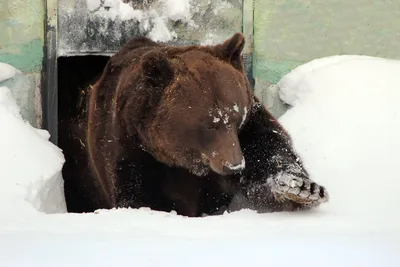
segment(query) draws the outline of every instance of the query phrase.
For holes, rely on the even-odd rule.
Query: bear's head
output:
[[[245,43],[245,38],[241,33],[237,33],[221,44],[213,46],[164,47],[156,47],[142,56],[138,68],[141,76],[136,96],[131,99],[141,107],[139,116],[131,113],[127,119],[136,132],[144,150],[148,151],[158,160],[170,166],[182,167],[198,175],[205,175],[210,169],[219,174],[225,175],[240,171],[245,167],[245,163],[238,137],[238,133],[245,123],[247,115],[250,111],[253,99],[249,83],[245,74],[241,53]]]

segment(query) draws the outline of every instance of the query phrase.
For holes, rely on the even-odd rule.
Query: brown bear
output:
[[[78,130],[74,139],[81,152],[68,156],[63,172],[68,208],[71,212],[87,212],[102,208],[129,207],[135,208],[144,207],[162,211],[175,211],[179,214],[187,216],[200,216],[204,214],[216,214],[224,210],[235,210],[247,207],[261,212],[293,210],[316,206],[328,200],[328,194],[324,187],[310,180],[301,160],[294,150],[289,135],[255,97],[245,74],[242,55],[245,39],[241,33],[237,33],[223,43],[212,46],[171,46],[153,41],[144,37],[135,37],[129,41],[109,60],[100,77],[93,86],[87,97],[87,108],[80,120],[73,120]]]

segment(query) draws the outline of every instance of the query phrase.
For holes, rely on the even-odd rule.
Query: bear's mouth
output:
[[[203,176],[208,175],[210,171],[212,171],[211,167],[210,166],[210,162],[207,158],[205,154],[201,153],[200,156],[196,157],[192,157],[191,156],[192,160],[188,167],[187,165],[189,171],[197,176]]]
[[[197,161],[196,163],[192,165],[192,167],[188,170],[192,173],[197,176],[204,176],[208,175],[211,170],[212,170],[209,165],[206,164],[201,161]]]
[[[244,157],[241,157],[241,161],[240,162],[236,164],[232,164],[224,159],[216,158],[212,154],[212,158],[208,157],[205,153],[201,153],[201,162],[210,169],[216,173],[223,176],[228,175],[239,173],[244,170],[245,166],[245,161]]]

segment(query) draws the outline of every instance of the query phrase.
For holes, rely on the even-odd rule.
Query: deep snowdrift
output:
[[[261,214],[246,210],[224,215],[189,219],[170,213],[157,212],[146,209],[123,209],[97,212],[93,214],[46,214],[37,210],[48,212],[62,212],[66,209],[62,197],[62,184],[59,173],[64,158],[59,150],[47,141],[47,132],[34,129],[20,118],[18,111],[6,88],[1,88],[0,99],[0,262],[0,266],[80,266],[102,266],[131,264],[137,266],[203,266],[212,262],[212,266],[263,266],[267,265],[300,266],[400,266],[400,214],[396,204],[400,202],[400,179],[397,169],[397,152],[400,147],[400,115],[397,103],[400,98],[400,62],[375,58],[345,56],[320,59],[301,66],[284,77],[278,85],[282,99],[294,107],[279,119],[293,137],[295,145],[314,179],[328,188],[331,202],[309,212]]]
[[[400,174],[398,170],[400,145],[400,61],[358,56],[336,56],[313,61],[300,67],[285,77],[278,83],[281,99],[294,107],[281,117],[280,121],[294,137],[295,145],[302,156],[312,175],[328,188],[332,199],[328,209],[342,215],[362,218],[367,222],[371,220],[380,220],[385,227],[391,224],[395,228],[400,229],[400,210],[397,206],[400,202]]]

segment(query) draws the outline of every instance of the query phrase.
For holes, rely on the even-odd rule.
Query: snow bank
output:
[[[313,176],[328,188],[331,198],[328,209],[333,213],[362,219],[366,225],[371,220],[379,220],[384,225],[392,225],[400,229],[400,211],[398,207],[400,200],[400,175],[399,171],[400,131],[400,61],[362,56],[336,56],[315,60],[296,69],[284,77],[278,84],[281,99],[294,107],[281,116],[280,121],[293,136],[295,145]]]
[[[17,74],[18,73],[20,73],[21,72],[12,66],[8,64],[0,62],[0,82],[2,82],[11,78]]]
[[[5,212],[5,211],[23,213],[30,213],[34,211],[32,205],[38,210],[48,213],[61,212],[65,212],[66,208],[63,191],[63,182],[60,171],[64,162],[64,158],[60,150],[48,141],[49,136],[46,131],[33,128],[28,122],[23,121],[16,103],[7,87],[0,87],[0,185],[0,211]]]

